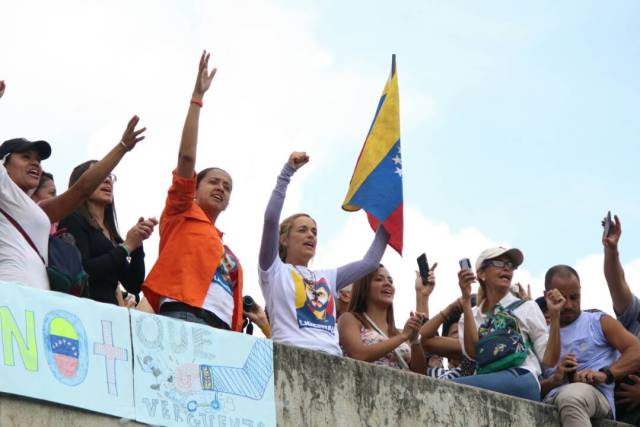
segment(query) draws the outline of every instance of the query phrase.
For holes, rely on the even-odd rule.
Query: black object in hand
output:
[[[255,304],[254,300],[251,296],[247,295],[243,297],[243,311],[246,312],[251,312],[254,310]]]
[[[427,281],[429,272],[429,268],[426,256],[426,254],[424,253],[418,257],[417,260],[419,270],[423,285],[427,286]]]

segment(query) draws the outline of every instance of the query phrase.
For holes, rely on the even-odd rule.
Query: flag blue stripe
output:
[[[398,161],[400,158],[400,139],[393,146],[386,156],[364,181],[349,202],[349,204],[358,206],[372,215],[382,222],[403,203],[402,188],[402,177],[396,171],[401,171],[402,165]]]

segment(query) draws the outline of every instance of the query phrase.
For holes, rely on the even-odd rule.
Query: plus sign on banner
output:
[[[129,312],[125,309],[64,294],[28,288],[17,284],[0,283],[0,326],[2,337],[0,355],[0,391],[61,403],[126,418],[135,418],[133,393],[132,358]]]

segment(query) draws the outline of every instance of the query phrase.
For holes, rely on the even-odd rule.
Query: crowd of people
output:
[[[297,213],[280,220],[287,189],[293,176],[310,160],[305,152],[292,152],[279,173],[266,208],[258,262],[259,282],[265,301],[265,308],[243,295],[243,270],[239,259],[223,241],[223,234],[215,224],[228,205],[233,188],[232,176],[217,166],[195,172],[200,114],[217,69],[209,67],[210,55],[203,51],[188,108],[171,183],[160,219],[140,217],[122,237],[119,230],[114,200],[115,166],[146,137],[136,115],[129,121],[121,138],[102,159],[86,161],[72,170],[67,191],[58,194],[53,175],[43,171],[40,163],[52,155],[49,143],[18,138],[3,142],[0,151],[0,281],[55,291],[51,270],[53,252],[58,251],[51,239],[64,238],[76,248],[86,280],[79,295],[104,303],[126,306],[220,329],[241,332],[253,322],[275,341],[411,372],[557,406],[564,426],[588,425],[591,418],[615,418],[640,425],[640,340],[640,302],[627,284],[617,248],[622,232],[620,220],[615,215],[603,236],[604,270],[617,320],[599,310],[581,310],[579,272],[567,265],[555,265],[546,272],[544,295],[535,300],[521,288],[515,292],[512,273],[525,261],[520,249],[496,247],[483,250],[473,267],[462,265],[458,275],[460,296],[439,313],[429,315],[429,299],[436,286],[436,263],[425,278],[416,272],[415,288],[416,304],[402,328],[397,328],[394,316],[394,283],[392,273],[380,263],[389,237],[383,227],[378,228],[370,247],[360,260],[322,271],[309,267],[316,252],[318,233],[317,221],[308,213]],[[159,257],[147,275],[144,242],[159,226]],[[479,283],[478,294],[471,293],[472,283]],[[0,80],[0,98],[5,93],[5,83]]]

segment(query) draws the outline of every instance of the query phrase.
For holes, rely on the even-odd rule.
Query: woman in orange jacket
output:
[[[203,98],[216,72],[216,68],[208,71],[209,54],[205,51],[201,56],[197,78],[183,130],[179,151],[177,168],[173,171],[173,179],[160,221],[160,234],[159,257],[146,280],[143,290],[154,311],[167,316],[197,323],[206,324],[215,328],[241,331],[243,318],[242,313],[242,270],[238,259],[222,241],[222,233],[215,225],[218,216],[228,206],[233,181],[227,172],[219,168],[207,168],[195,174],[196,153],[200,110],[203,106]]]

